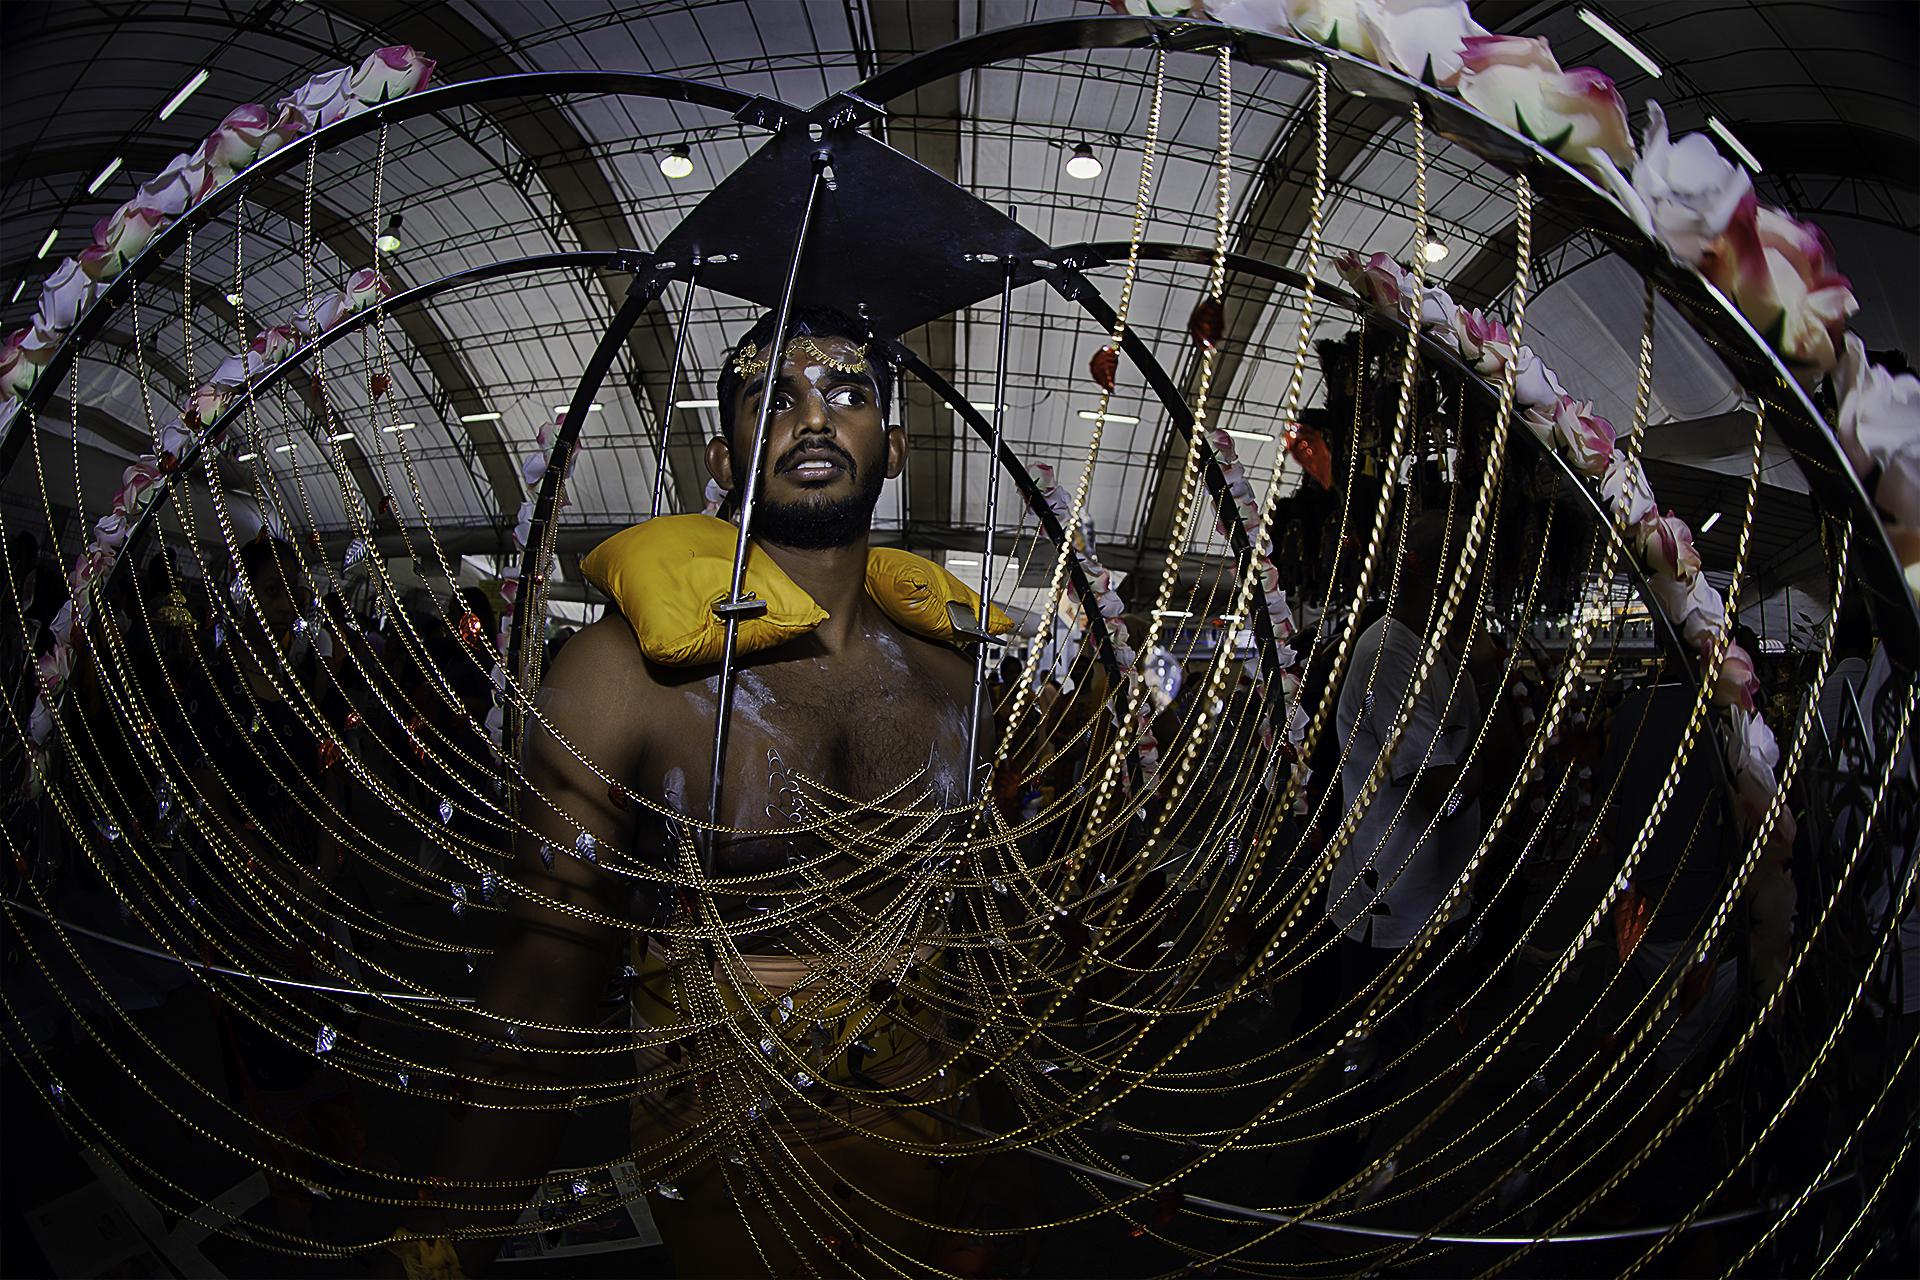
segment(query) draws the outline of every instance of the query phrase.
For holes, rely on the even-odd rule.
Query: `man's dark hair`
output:
[[[868,355],[877,401],[884,417],[889,417],[895,373],[883,343],[876,340],[867,325],[833,307],[795,307],[791,315],[786,341],[790,343],[796,337],[839,338],[855,343],[869,343]],[[735,355],[749,344],[764,351],[772,342],[777,318],[775,312],[767,312],[735,342],[723,358],[716,389],[723,432],[731,439],[731,417],[735,400],[745,381],[734,369]]]

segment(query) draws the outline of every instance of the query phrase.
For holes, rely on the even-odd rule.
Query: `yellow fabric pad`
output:
[[[978,623],[979,595],[943,566],[898,548],[873,548],[869,553],[866,575],[866,592],[896,624],[914,633],[949,643],[958,643],[948,605],[958,602],[973,622]],[[996,607],[990,607],[989,631],[996,635],[1012,629],[1012,620]]]
[[[644,656],[667,666],[719,662],[723,653],[725,626],[712,607],[728,596],[737,532],[734,525],[700,513],[656,518],[628,528],[597,545],[581,562],[582,575],[613,598],[633,627]],[[767,603],[767,613],[740,623],[738,652],[750,653],[769,648],[812,630],[829,616],[759,546],[749,546],[743,589]]]
[[[581,560],[583,576],[611,596],[631,623],[644,656],[667,666],[719,662],[726,628],[712,607],[727,596],[737,535],[735,525],[703,514],[658,517],[612,535]],[[979,596],[943,567],[899,549],[880,548],[870,551],[866,579],[866,591],[894,622],[913,633],[947,643],[958,643],[948,606],[956,601],[977,618]],[[762,547],[751,545],[747,560],[743,589],[767,603],[767,613],[741,622],[738,644],[742,655],[770,648],[816,628],[829,615],[787,575]],[[991,611],[990,628],[996,634],[1011,629],[1011,620],[997,608]]]

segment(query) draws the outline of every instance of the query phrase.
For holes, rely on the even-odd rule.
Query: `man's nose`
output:
[[[824,396],[814,389],[803,394],[797,407],[796,424],[796,433],[813,434],[830,432],[832,425],[832,416],[826,404]]]

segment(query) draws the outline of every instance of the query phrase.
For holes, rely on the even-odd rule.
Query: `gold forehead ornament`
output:
[[[800,335],[790,340],[785,353],[788,360],[798,358],[822,365],[838,372],[853,374],[868,374],[872,370],[868,357],[868,344],[863,343],[855,348],[852,360],[843,360],[828,353],[809,335]],[[736,352],[732,363],[735,373],[745,381],[765,374],[771,365],[771,348],[764,354],[755,344],[749,343]]]

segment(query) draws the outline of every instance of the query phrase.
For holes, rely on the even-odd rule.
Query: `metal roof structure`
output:
[[[928,47],[1022,22],[1107,12],[1098,0],[669,0],[609,6],[462,0],[446,4],[263,0],[259,3],[10,4],[1,9],[0,319],[10,331],[30,317],[42,273],[85,244],[90,226],[243,101],[274,102],[314,72],[357,62],[378,45],[411,43],[436,58],[441,84],[518,72],[596,69],[670,74],[798,104],[843,92]],[[254,326],[281,321],[372,258],[371,241],[392,213],[404,214],[404,247],[386,263],[397,287],[553,249],[650,250],[765,138],[723,112],[683,102],[581,93],[475,105],[413,122],[320,157],[310,213],[296,175],[268,184],[194,247],[192,335],[181,325],[181,276],[162,272],[76,366],[80,431],[105,486],[144,435],[151,406],[173,403],[239,342],[233,294]],[[1486,0],[1474,13],[1491,30],[1549,36],[1567,66],[1590,61],[1617,78],[1637,126],[1645,99],[1660,99],[1678,133],[1718,117],[1756,156],[1760,194],[1824,225],[1863,302],[1854,326],[1872,348],[1914,350],[1920,337],[1909,298],[1920,228],[1920,101],[1916,100],[1914,9],[1873,3],[1617,3],[1596,7],[1664,68],[1653,79],[1587,27],[1571,3]],[[616,273],[571,270],[492,280],[405,311],[386,327],[410,472],[404,484],[378,479],[399,436],[379,431],[364,387],[338,378],[332,391],[366,501],[384,488],[410,519],[419,505],[458,552],[502,558],[523,491],[517,461],[568,395],[626,287]],[[1001,62],[923,86],[891,104],[875,135],[1058,245],[1127,239],[1150,94],[1148,53],[1094,49]],[[697,510],[705,477],[692,447],[718,424],[708,400],[722,350],[759,308],[703,289],[692,302],[687,387],[665,404],[679,285],[651,307],[603,388],[561,522],[559,579],[596,538],[645,514],[654,484],[651,443],[664,415],[681,447],[670,451],[670,506]],[[1619,421],[1627,418],[1641,294],[1633,271],[1579,221],[1544,211],[1528,337],[1576,392]],[[1299,269],[1305,216],[1303,76],[1248,67],[1233,82],[1232,248]],[[1022,458],[1078,473],[1096,393],[1085,362],[1105,336],[1055,293],[1034,287],[1016,295],[1007,398],[1009,443]],[[900,409],[915,444],[908,471],[881,499],[881,535],[927,552],[976,544],[983,519],[987,453],[938,401],[909,382]],[[1407,251],[1412,149],[1403,117],[1343,94],[1332,114],[1327,250]],[[1089,505],[1105,556],[1116,566],[1167,541],[1179,439],[1138,380],[1121,382]],[[1277,463],[1271,438],[1290,368],[1295,299],[1265,283],[1232,276],[1213,420],[1242,434],[1241,456],[1256,487]],[[1716,470],[1711,424],[1742,398],[1708,348],[1669,313],[1661,329],[1649,450],[1692,478],[1676,489],[1696,526],[1739,481]],[[1493,299],[1512,273],[1511,207],[1500,176],[1462,148],[1434,140],[1428,186],[1436,235],[1450,250],[1433,274],[1463,302]],[[1214,110],[1207,58],[1171,56],[1148,238],[1199,247],[1212,243]],[[1205,267],[1157,262],[1142,268],[1131,323],[1183,386],[1196,376],[1184,325]],[[937,319],[902,337],[980,405],[991,399],[996,345],[991,303]],[[342,485],[300,482],[299,405],[272,417],[269,465],[320,530],[345,528]],[[1811,517],[1784,508],[1767,532],[1777,564],[1813,538]],[[1092,182],[1067,176],[1062,161],[1084,141],[1104,166]],[[693,173],[669,180],[658,161],[671,147],[686,146]],[[163,122],[157,110],[203,69],[207,79]],[[1000,586],[1015,607],[1032,594],[1010,562]],[[22,474],[7,484],[7,503],[39,505]],[[1802,490],[1785,459],[1768,481]],[[1332,337],[1351,321],[1335,314],[1316,333]]]

